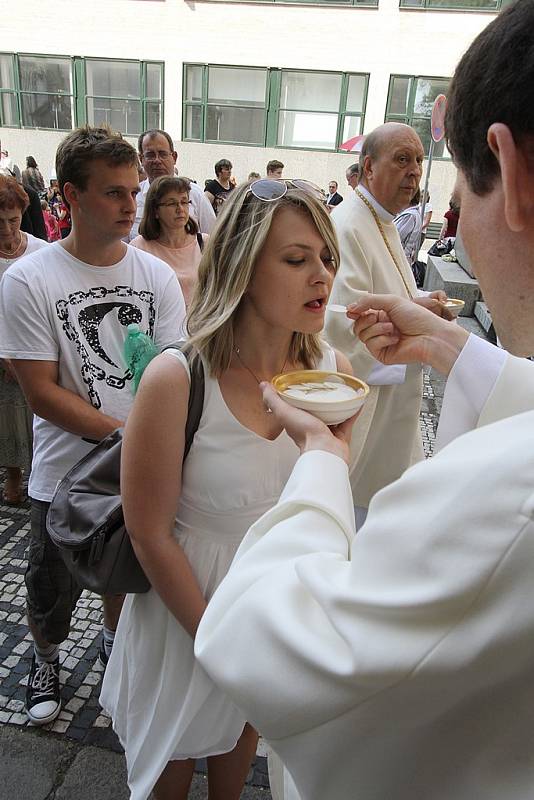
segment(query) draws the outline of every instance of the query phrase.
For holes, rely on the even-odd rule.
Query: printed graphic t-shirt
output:
[[[128,324],[135,323],[161,347],[175,343],[182,338],[185,306],[181,289],[171,268],[158,258],[126,245],[126,255],[112,267],[93,267],[72,256],[57,242],[19,260],[5,272],[0,287],[0,357],[24,360],[58,361],[58,384],[86,400],[96,409],[121,421],[125,420],[133,402],[131,379],[123,353]],[[95,445],[35,415],[34,420],[34,450],[29,488],[30,498],[47,501],[51,499],[58,482],[72,466]]]

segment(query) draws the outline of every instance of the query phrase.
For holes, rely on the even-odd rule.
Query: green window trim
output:
[[[0,54],[0,63],[3,59],[10,60],[13,79],[10,87],[3,86],[2,69],[0,66],[0,127],[69,131],[76,123],[75,82],[72,57],[61,54],[26,53],[11,53],[3,51]],[[65,61],[68,65],[67,75],[71,90],[56,88],[52,91],[48,91],[37,88],[23,88],[21,63],[31,59],[46,63],[47,58],[50,62]],[[51,115],[56,124],[25,124],[25,116],[36,115],[40,112]],[[30,108],[32,98],[43,98],[43,104],[33,109]],[[7,120],[5,100],[6,96],[11,98],[11,112]],[[70,127],[60,123],[60,117],[64,117],[61,122],[70,117],[71,123]],[[56,103],[52,98],[57,98]]]
[[[315,6],[352,8],[356,7],[361,8],[378,8],[379,0],[201,0],[204,2],[234,2],[244,4],[256,3],[263,4],[271,4],[275,3],[281,5],[313,5]]]
[[[86,57],[76,59],[76,71],[78,88],[77,97],[77,105],[79,124],[87,123],[96,124],[106,122],[125,135],[135,137],[148,128],[164,128],[164,89],[165,65],[163,61],[141,61],[134,59],[118,58]],[[102,65],[105,69],[106,65],[124,65],[128,68],[138,68],[138,93],[129,95],[125,92],[107,93],[89,92],[89,75],[88,68],[97,64]],[[148,71],[149,67],[157,67],[159,71],[160,90],[158,96],[156,93],[148,94]],[[108,106],[99,109],[105,118],[96,118],[97,111],[92,106],[96,100]],[[129,129],[128,122],[128,112],[134,113],[138,107],[137,122],[134,115],[133,127]],[[157,119],[150,119],[150,105],[158,106]],[[117,114],[124,117],[125,124],[121,123],[117,124]],[[113,108],[114,103],[123,104],[121,108]]]
[[[125,106],[124,114],[128,112],[127,104],[136,104],[138,108],[137,123],[133,130],[123,130],[121,125],[113,126],[127,136],[136,136],[149,127],[164,127],[164,90],[165,66],[163,61],[141,61],[134,59],[116,59],[74,57],[56,54],[14,53],[0,52],[0,127],[68,131],[88,121],[91,115],[89,108],[91,101],[98,100],[110,107],[101,110],[113,112],[112,106],[115,101]],[[139,70],[139,95],[127,97],[123,94],[91,95],[87,93],[88,78],[87,65],[91,62],[99,62],[103,64],[120,63],[136,66]],[[68,62],[68,80],[72,91],[66,91],[60,88],[50,91],[23,88],[21,65],[25,59],[35,59],[46,63],[46,59],[56,62],[63,61]],[[41,97],[47,100],[43,104],[55,125],[24,124],[25,115],[29,114],[28,107],[31,100],[37,100]],[[160,91],[148,93],[150,68],[155,68],[156,83]],[[9,86],[5,85],[9,73],[11,77]],[[70,126],[63,124],[68,117],[71,122]],[[97,123],[105,120],[95,119]],[[120,108],[115,112],[120,115]]]
[[[313,151],[318,152],[339,152],[340,145],[348,137],[343,134],[356,121],[359,132],[363,132],[369,82],[369,73],[348,73],[319,70],[283,70],[275,68],[238,66],[218,64],[206,64],[189,62],[183,64],[182,140],[206,143],[227,144]],[[281,92],[283,76],[289,73],[299,73],[303,75],[336,76],[340,78],[340,90],[337,108],[324,111],[320,108],[310,109],[281,106]],[[208,100],[210,70],[231,70],[260,71],[266,75],[265,104],[239,103],[232,101],[216,104]],[[279,129],[281,119],[290,114],[316,114],[325,117],[330,116],[335,119],[335,142],[333,147],[322,147],[286,144],[279,143]],[[262,130],[258,133],[256,141],[244,141],[235,137],[214,137],[208,134],[208,119],[209,109],[215,107],[219,109],[260,110],[264,112]],[[364,80],[361,111],[346,107],[350,81],[352,77]],[[189,80],[195,85],[195,89],[188,89]]]
[[[399,0],[399,6],[401,10],[408,10],[454,11],[480,13],[497,13],[513,0]]]
[[[251,67],[238,65],[218,64],[205,64],[188,62],[183,64],[182,83],[182,140],[206,143],[227,144],[246,146],[266,146],[266,135],[270,89],[270,83],[269,70],[264,67]],[[217,100],[209,98],[210,70],[236,70],[249,73],[265,74],[265,88],[263,102],[229,100],[225,98]],[[215,138],[210,136],[210,125],[213,121],[211,117],[230,109],[240,112],[245,111],[264,111],[264,121],[258,136],[259,141],[247,141],[242,137],[230,137],[220,136]],[[200,95],[189,99],[187,84],[189,70],[200,70]],[[193,125],[198,132],[196,136],[192,130]],[[195,112],[197,116],[196,125],[194,118]]]
[[[452,78],[440,76],[392,74],[389,81],[388,94],[384,122],[394,121],[408,124],[416,129],[421,128],[421,123],[427,128],[426,123],[430,121],[431,113],[424,113],[415,111],[415,101],[419,81],[426,81],[449,84]],[[396,80],[408,81],[408,89],[406,93],[404,113],[396,111],[391,111],[394,84]],[[444,143],[434,152],[434,159],[443,160],[451,160]],[[422,139],[427,157],[429,149],[429,138],[423,135]],[[444,94],[446,94],[446,87],[442,87],[445,89]]]

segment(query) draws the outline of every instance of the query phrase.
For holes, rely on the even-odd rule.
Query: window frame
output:
[[[384,122],[400,122],[412,126],[414,120],[430,120],[430,116],[426,116],[422,114],[414,112],[414,107],[417,85],[418,80],[443,81],[450,83],[453,77],[422,75],[413,75],[396,73],[390,74]],[[399,114],[390,112],[390,108],[393,83],[395,78],[402,78],[410,80],[406,110],[406,114]],[[448,155],[434,155],[433,160],[451,161],[451,157],[445,147],[445,151]],[[428,152],[425,152],[425,158],[428,158]]]
[[[87,123],[88,118],[87,99],[99,99],[100,95],[87,95],[87,83],[86,62],[93,61],[131,63],[139,65],[140,73],[140,96],[136,101],[141,103],[141,132],[147,128],[147,107],[152,103],[158,103],[161,109],[159,128],[164,128],[165,98],[165,62],[161,60],[145,60],[121,58],[81,57],[47,53],[16,53],[0,50],[0,55],[11,57],[14,80],[14,88],[0,87],[0,95],[15,96],[16,124],[5,124],[0,104],[0,127],[31,130],[62,131],[70,131],[82,124]],[[21,89],[20,58],[41,58],[64,59],[70,62],[71,93],[61,92],[31,92]],[[40,94],[44,96],[59,95],[70,98],[72,110],[72,128],[44,128],[40,126],[27,126],[23,124],[22,105],[22,96]],[[161,98],[150,97],[147,93],[147,67],[155,64],[161,69]],[[102,96],[102,99],[125,101],[133,98]],[[139,134],[120,132],[133,138]]]
[[[64,54],[36,53],[24,52],[16,53],[5,51],[0,51],[0,55],[11,56],[14,81],[14,89],[8,89],[0,88],[0,94],[15,95],[16,103],[17,124],[13,125],[5,124],[0,110],[0,127],[13,128],[29,130],[62,131],[71,131],[77,124],[76,76],[73,57]],[[70,79],[72,88],[72,92],[33,92],[22,89],[20,67],[20,58],[63,59],[70,63]],[[23,125],[22,102],[22,97],[27,95],[58,96],[70,98],[72,113],[72,128],[54,128]]]
[[[463,7],[453,6],[437,6],[432,4],[434,0],[420,0],[421,5],[410,5],[408,0],[399,0],[399,9],[402,11],[426,11],[472,13],[482,13],[487,14],[489,13],[498,14],[511,0],[497,0],[497,7],[487,6],[475,6],[469,5],[469,0],[464,0],[465,4]]]
[[[270,5],[274,4],[281,5],[305,5],[342,8],[354,8],[377,9],[379,5],[379,0],[201,0],[204,2],[232,2],[244,4],[251,4],[249,3]]]
[[[141,115],[140,131],[136,133],[120,131],[123,135],[134,138],[147,129],[147,105],[155,102],[159,104],[161,109],[159,128],[164,129],[165,85],[165,62],[160,60],[145,60],[122,58],[111,58],[90,56],[76,59],[80,66],[77,71],[79,92],[77,92],[77,106],[79,120],[87,123],[89,118],[88,101],[98,99],[124,102],[131,101],[140,103]],[[137,64],[139,69],[140,79],[140,96],[136,98],[127,97],[116,95],[89,95],[87,89],[87,63],[96,62]],[[147,69],[148,65],[158,65],[161,69],[161,98],[155,98],[147,96]]]
[[[333,70],[278,68],[257,65],[253,66],[194,62],[184,62],[182,76],[182,141],[212,144],[223,144],[256,147],[266,147],[284,150],[297,150],[328,153],[335,152],[344,152],[340,147],[346,118],[355,117],[361,119],[360,130],[364,131],[366,108],[369,88],[370,72],[345,72]],[[266,71],[265,120],[263,143],[256,143],[206,139],[208,97],[209,68],[222,68]],[[282,76],[286,72],[312,74],[332,74],[341,76],[340,100],[337,112],[323,112],[316,110],[281,108],[280,103]],[[278,130],[281,111],[297,111],[303,113],[323,113],[337,116],[335,148],[318,148],[284,145],[278,144]],[[347,109],[349,82],[352,76],[365,78],[364,93],[361,113]],[[190,67],[202,69],[202,97],[199,101],[187,99],[187,69]],[[186,137],[187,117],[188,107],[201,107],[201,128],[200,139]],[[228,108],[249,108],[236,103],[228,103]]]
[[[189,62],[184,62],[182,72],[182,141],[211,144],[224,144],[254,147],[265,147],[267,138],[270,89],[270,71],[268,67],[258,66]],[[215,140],[206,138],[207,120],[207,107],[218,105],[208,101],[209,78],[209,68],[235,69],[260,71],[266,73],[264,106],[265,117],[262,143],[256,143],[219,139]],[[187,99],[187,67],[202,68],[202,96],[200,101]],[[186,137],[187,115],[185,110],[189,107],[200,107],[201,115],[201,139]],[[260,107],[242,105],[236,102],[229,102],[224,104],[224,108],[234,108],[243,109]]]

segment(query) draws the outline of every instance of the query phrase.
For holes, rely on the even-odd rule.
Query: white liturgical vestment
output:
[[[376,492],[398,478],[406,468],[423,457],[419,417],[422,393],[422,373],[420,365],[384,367],[373,358],[365,346],[353,334],[351,321],[341,313],[329,312],[327,307],[325,322],[325,339],[348,357],[355,376],[370,384],[370,393],[353,432],[351,447],[352,470],[350,478],[355,506],[366,508]],[[396,295],[402,297],[418,297],[418,291],[391,214],[381,208],[363,186],[359,189],[377,210],[383,230],[403,275],[396,267],[370,210],[355,192],[350,192],[345,201],[335,208],[331,215],[339,241],[341,257],[340,267],[334,281],[330,303],[345,305],[356,302],[367,292]]]
[[[320,451],[307,452],[299,459],[279,503],[250,529],[228,574],[210,602],[198,630],[195,653],[212,678],[225,689],[285,763],[303,800],[529,800],[534,796],[534,749],[531,742],[534,698],[534,364],[498,352],[504,363],[477,419],[477,428],[456,438],[429,461],[417,464],[373,498],[365,526],[355,535],[347,466],[336,456]]]

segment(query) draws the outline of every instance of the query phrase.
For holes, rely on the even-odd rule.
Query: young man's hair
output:
[[[120,133],[114,131],[108,126],[93,127],[86,125],[75,129],[62,140],[57,150],[55,163],[58,183],[61,194],[65,203],[64,187],[67,182],[71,183],[78,189],[82,191],[86,190],[93,161],[103,161],[110,166],[136,166],[138,158],[135,149],[124,139]]]
[[[337,192],[338,185],[337,181],[333,180],[332,180],[328,183],[334,185],[335,185],[336,189]]]
[[[174,144],[172,138],[169,133],[161,129],[148,129],[140,134],[138,138],[138,151],[140,155],[143,155],[143,142],[145,138],[152,139],[158,135],[162,136],[167,140],[171,154],[174,152]]]
[[[161,234],[161,227],[157,212],[158,207],[165,195],[173,191],[179,193],[190,193],[190,184],[189,180],[183,177],[165,176],[160,176],[151,184],[147,193],[144,209],[143,216],[139,226],[139,232],[141,236],[147,240],[158,240]],[[196,222],[193,218],[189,217],[185,227],[186,232],[195,235],[198,233],[198,226]]]
[[[285,165],[280,161],[278,160],[272,160],[267,163],[266,168],[266,173],[268,174],[277,170],[282,169],[283,169]]]
[[[448,100],[445,123],[447,144],[455,163],[463,172],[472,191],[479,195],[488,194],[500,172],[498,162],[487,143],[487,131],[493,123],[500,122],[508,126],[516,143],[534,135],[534,0],[518,0],[502,11],[477,37],[459,62],[447,94]]]
[[[223,169],[232,169],[232,163],[227,159],[221,159],[215,163],[214,168],[215,173],[217,177],[220,175]]]
[[[0,173],[0,209],[5,210],[14,208],[18,208],[23,214],[29,205],[29,199],[27,194],[23,188],[14,177]]]
[[[250,181],[256,180],[261,178],[260,174],[258,172],[254,172],[254,171],[249,173],[247,180]]]

